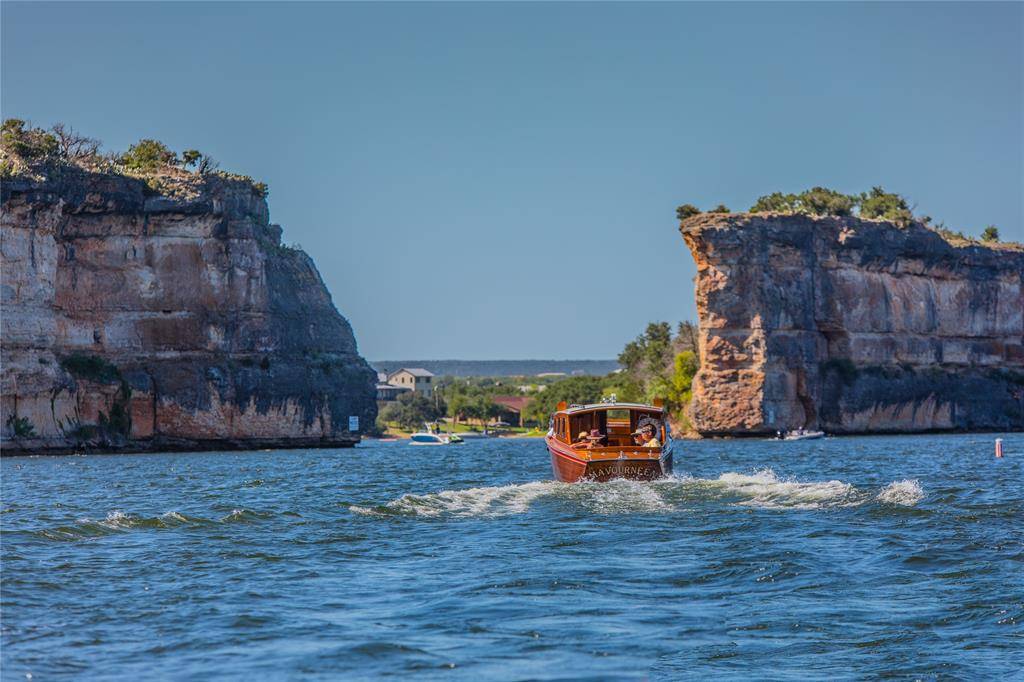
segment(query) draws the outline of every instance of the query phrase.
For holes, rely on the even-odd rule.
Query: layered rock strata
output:
[[[352,445],[359,440],[359,430],[375,423],[374,372],[358,354],[351,326],[339,315],[311,259],[302,251],[281,246],[281,227],[269,224],[267,204],[250,182],[215,176],[195,176],[187,192],[168,197],[138,179],[67,168],[48,180],[5,181],[2,190],[2,396],[3,454],[100,450],[218,449]]]
[[[1024,426],[1024,249],[1011,245],[954,244],[921,224],[899,227],[889,223],[848,218],[761,214],[702,214],[684,220],[680,230],[697,264],[696,295],[699,319],[701,367],[695,379],[690,421],[701,435],[754,435],[802,427],[836,433],[914,432],[952,430],[1021,430]]]

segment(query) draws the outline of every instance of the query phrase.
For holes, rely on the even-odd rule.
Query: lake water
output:
[[[1006,459],[993,458],[993,435],[844,438],[794,443],[747,440],[683,443],[673,479],[653,483],[565,484],[552,482],[548,457],[541,440],[487,440],[446,447],[370,442],[350,450],[15,458],[2,460],[2,675],[3,679],[368,678],[395,676],[448,680],[509,679],[794,679],[799,678],[1024,679],[1024,435],[1005,436]]]

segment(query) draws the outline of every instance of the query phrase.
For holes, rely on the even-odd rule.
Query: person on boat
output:
[[[650,420],[642,420],[638,429],[634,432],[633,436],[639,436],[641,443],[641,447],[655,447],[660,448],[661,444],[656,435],[655,421]]]
[[[574,442],[572,447],[580,449],[588,449],[600,447],[604,438],[598,429],[594,429],[589,432],[581,432],[576,442]]]

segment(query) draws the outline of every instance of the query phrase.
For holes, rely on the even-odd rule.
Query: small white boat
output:
[[[782,439],[786,441],[793,441],[817,439],[825,436],[824,431],[806,431],[802,429],[788,432]]]
[[[426,423],[424,431],[410,434],[410,440],[412,444],[431,445],[443,445],[463,443],[463,439],[457,435],[451,434],[442,434],[435,424]]]
[[[411,434],[410,438],[411,444],[424,444],[441,445],[448,444],[448,440],[447,437],[431,432],[419,432]]]

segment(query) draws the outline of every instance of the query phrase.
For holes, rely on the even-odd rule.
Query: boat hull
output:
[[[412,444],[425,445],[440,445],[447,444],[447,441],[442,437],[435,434],[423,433],[415,433],[410,436],[410,440]]]
[[[825,432],[810,432],[810,433],[786,435],[783,439],[785,441],[795,441],[819,439],[825,436]]]
[[[617,458],[586,461],[578,457],[568,448],[548,437],[547,446],[550,454],[553,474],[556,480],[563,482],[591,481],[604,482],[615,479],[621,479],[645,481],[659,479],[670,475],[672,471],[672,453],[663,451],[659,458],[635,458],[624,455]]]

